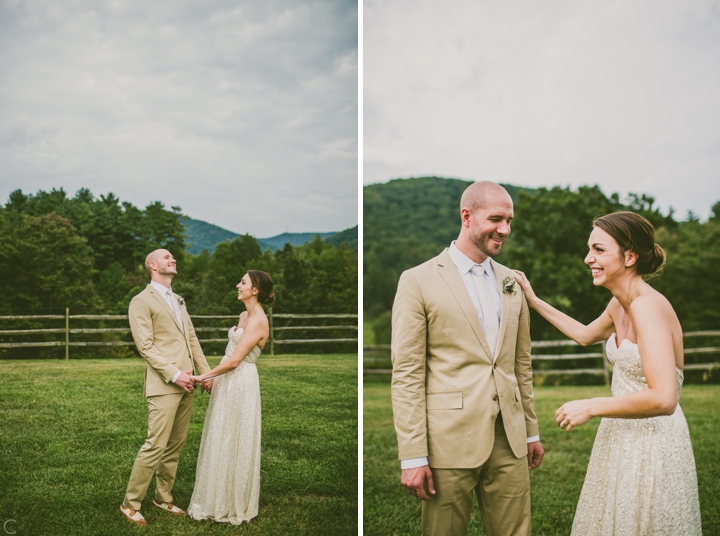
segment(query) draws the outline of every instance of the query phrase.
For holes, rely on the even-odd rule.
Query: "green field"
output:
[[[3,479],[0,496],[0,524],[12,520],[7,529],[20,535],[121,534],[232,534],[357,535],[357,355],[294,355],[262,357],[258,363],[262,394],[263,427],[260,508],[258,517],[241,527],[177,518],[151,506],[154,481],[141,508],[151,526],[143,528],[133,526],[118,512],[133,462],[147,432],[147,406],[142,394],[144,363],[141,359],[0,361],[0,469]],[[183,452],[173,493],[176,504],[187,508],[194,484],[196,462],[208,396],[197,393],[187,443]],[[220,359],[209,359],[212,366]]]
[[[561,404],[569,400],[608,395],[610,391],[605,387],[535,387],[536,409],[538,415],[542,442],[546,453],[541,467],[531,472],[532,514],[532,532],[534,536],[566,535],[570,533],[575,508],[581,489],[594,438],[600,421],[595,419],[568,434],[555,425],[554,412]],[[416,535],[421,533],[420,501],[409,494],[401,485],[396,441],[393,427],[389,384],[377,383],[365,383],[364,392],[364,432],[363,515],[364,533],[368,535]],[[720,535],[720,445],[718,433],[720,429],[720,386],[688,385],[682,389],[681,403],[689,425],[697,469],[704,535]],[[478,535],[485,534],[476,505],[471,520],[469,534]]]

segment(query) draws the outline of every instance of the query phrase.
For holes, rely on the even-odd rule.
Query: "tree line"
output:
[[[720,201],[712,205],[712,216],[704,222],[691,212],[682,222],[676,219],[671,209],[667,214],[654,206],[655,200],[648,194],[631,194],[623,201],[617,193],[605,195],[598,186],[581,186],[575,190],[561,187],[526,189],[504,184],[514,199],[515,218],[512,224],[512,232],[496,260],[505,265],[525,272],[538,295],[567,314],[585,323],[597,318],[609,301],[611,295],[606,289],[594,287],[584,260],[587,250],[587,240],[595,217],[619,210],[630,210],[645,216],[656,227],[656,240],[667,252],[667,263],[661,274],[648,282],[668,297],[676,311],[685,331],[716,330],[720,327],[720,272],[716,268],[720,259]],[[364,280],[363,307],[377,344],[385,344],[390,342],[390,313],[398,279],[402,272],[437,255],[457,237],[459,230],[459,202],[462,192],[471,182],[425,176],[415,179],[400,179],[364,187]],[[531,319],[531,335],[534,340],[563,338],[562,334],[533,311]]]
[[[318,238],[300,247],[286,246],[273,252],[268,249],[262,251],[256,239],[247,234],[219,244],[211,255],[207,250],[194,256],[186,251],[187,239],[180,207],[167,208],[158,200],[141,209],[110,194],[95,197],[88,189],[81,189],[71,198],[61,188],[32,194],[14,190],[0,213],[0,314],[7,315],[64,313],[66,306],[76,311],[97,311],[109,314],[126,314],[130,300],[148,284],[149,276],[144,267],[144,259],[149,252],[158,248],[168,249],[177,260],[178,275],[173,282],[173,290],[185,299],[190,314],[239,314],[244,307],[237,299],[236,284],[249,268],[267,271],[273,279],[277,296],[274,312],[312,313],[357,313],[358,250],[344,244],[333,245]]]

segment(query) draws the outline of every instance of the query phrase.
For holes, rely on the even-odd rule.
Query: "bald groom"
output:
[[[169,251],[160,249],[148,254],[145,265],[151,275],[151,281],[143,291],[132,299],[129,308],[129,322],[137,349],[146,362],[146,369],[143,393],[148,402],[148,435],[137,456],[130,477],[125,497],[119,509],[128,520],[138,525],[148,525],[140,511],[142,502],[153,476],[156,480],[155,497],[151,503],[159,509],[181,517],[188,514],[174,504],[171,493],[176,476],[178,461],[186,440],[194,398],[194,383],[190,378],[196,368],[199,375],[210,370],[181,297],[171,291],[171,282],[177,272],[175,259]]]
[[[512,200],[503,186],[487,181],[471,184],[463,193],[460,206],[461,226],[458,238],[438,256],[401,274],[392,312],[392,401],[402,472],[402,483],[410,493],[422,500],[423,535],[465,535],[475,493],[487,535],[530,536],[530,503],[529,470],[539,466],[543,457],[533,399],[528,306],[519,284],[512,284],[514,272],[494,261],[508,235],[514,214]]]

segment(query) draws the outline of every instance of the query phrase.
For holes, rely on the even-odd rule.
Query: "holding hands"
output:
[[[190,370],[188,371],[182,371],[178,378],[175,380],[175,384],[179,386],[187,392],[194,390],[195,383],[192,379],[191,373],[194,371]]]
[[[214,379],[202,379],[202,376],[190,376],[190,378],[194,383],[194,385],[201,385],[201,393],[206,392],[211,393]]]
[[[183,371],[174,383],[179,386],[187,392],[193,391],[196,385],[200,384],[201,388],[201,393],[205,391],[209,393],[211,392],[213,383],[214,380],[210,379],[203,380],[201,376],[196,376],[192,375],[193,370]]]

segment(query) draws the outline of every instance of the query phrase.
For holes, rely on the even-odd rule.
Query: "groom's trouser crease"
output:
[[[508,442],[500,415],[495,424],[495,439],[490,457],[482,466],[471,469],[432,469],[436,495],[429,501],[423,501],[422,507],[423,523],[423,535],[428,536],[450,535],[455,536],[466,534],[473,500],[473,491],[476,495],[487,536],[503,536],[530,535],[530,499],[529,476],[526,457],[516,458]]]
[[[155,499],[164,502],[172,502],[171,491],[176,477],[178,462],[187,437],[187,432],[192,413],[194,394],[191,392],[148,397],[148,435],[136,458],[129,481],[124,503],[131,508],[139,510],[153,476],[156,472],[156,486]]]

